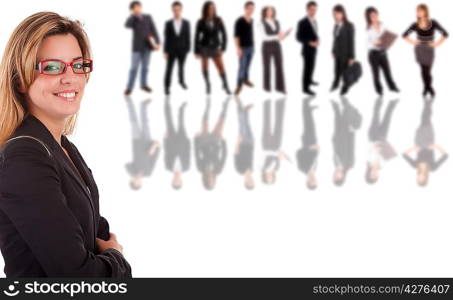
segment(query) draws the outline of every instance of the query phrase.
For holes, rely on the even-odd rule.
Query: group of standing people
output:
[[[227,95],[231,93],[228,81],[223,55],[227,48],[228,36],[225,24],[222,18],[218,16],[215,3],[210,0],[203,4],[201,18],[197,21],[194,39],[194,51],[196,58],[201,61],[201,67],[207,94],[211,94],[211,83],[209,73],[209,61],[213,61],[221,80],[223,89]],[[275,79],[274,89],[283,94],[287,94],[281,43],[291,34],[291,29],[284,29],[277,18],[276,7],[266,5],[262,10],[259,26],[262,36],[263,87],[266,92],[272,91],[271,76]],[[430,18],[429,9],[425,4],[419,4],[416,10],[416,21],[403,34],[404,39],[415,46],[416,61],[421,65],[422,80],[424,84],[423,95],[434,97],[435,93],[432,83],[431,71],[434,59],[434,49],[443,43],[448,36],[447,31],[435,20]],[[139,1],[133,1],[130,5],[131,15],[126,22],[126,27],[133,29],[133,46],[132,65],[125,94],[130,95],[132,91],[139,66],[141,66],[141,88],[148,93],[152,91],[147,82],[147,77],[151,51],[160,50],[160,37],[150,14],[142,14],[142,7]],[[393,78],[387,52],[397,35],[388,30],[380,20],[378,10],[369,6],[365,11],[367,29],[368,57],[373,77],[374,86],[377,94],[382,95],[383,89],[380,78],[381,71],[390,91],[400,92]],[[164,80],[165,94],[170,94],[171,77],[174,64],[178,63],[178,76],[181,87],[187,89],[184,74],[184,65],[191,48],[191,35],[190,22],[182,17],[182,3],[177,1],[172,4],[173,18],[165,22],[164,37],[164,53],[167,63]],[[349,19],[343,5],[339,4],[333,7],[334,24],[332,54],[334,61],[334,77],[330,91],[336,91],[341,85],[340,94],[345,96],[352,84],[345,73],[356,62],[355,45],[355,26]],[[311,1],[306,4],[306,15],[297,25],[296,38],[302,45],[303,66],[302,89],[305,94],[316,95],[311,86],[319,85],[313,78],[316,62],[316,57],[320,43],[318,23],[316,18],[317,10],[317,2]],[[240,94],[244,86],[253,87],[254,85],[250,79],[250,69],[255,51],[254,26],[253,16],[255,8],[254,2],[249,1],[244,4],[244,14],[235,21],[234,28],[234,42],[239,60],[239,67],[235,95]],[[435,31],[440,31],[442,38],[435,40]],[[411,37],[412,32],[416,32],[416,38]]]

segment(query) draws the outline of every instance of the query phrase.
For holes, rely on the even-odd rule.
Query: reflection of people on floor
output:
[[[266,184],[274,184],[276,180],[276,174],[280,166],[280,162],[284,159],[289,161],[289,157],[285,153],[280,150],[283,136],[283,127],[285,104],[286,99],[282,98],[275,102],[275,117],[273,129],[271,131],[271,100],[266,100],[263,105],[263,117],[264,115],[263,125],[262,144],[264,155],[264,162],[262,168],[262,181]]]
[[[222,171],[225,164],[227,153],[227,147],[226,142],[223,136],[223,130],[228,106],[229,98],[225,100],[218,120],[214,128],[210,133],[209,128],[210,98],[207,98],[205,111],[203,116],[201,130],[196,136],[194,140],[196,164],[197,164],[197,169],[201,172],[203,185],[208,190],[212,190],[215,186],[217,177]]]
[[[380,113],[383,101],[381,96],[375,102],[373,113],[372,121],[369,129],[368,136],[370,146],[365,177],[366,182],[373,185],[379,178],[380,172],[386,162],[390,160],[396,156],[396,152],[393,147],[388,141],[388,133],[393,112],[399,100],[394,100],[390,101],[386,108],[384,116],[382,120],[380,118]]]
[[[298,169],[306,175],[306,185],[308,189],[313,190],[317,188],[316,170],[317,164],[317,160],[320,148],[317,139],[315,124],[313,114],[313,110],[317,108],[316,106],[311,106],[310,104],[314,97],[308,97],[303,100],[302,111],[303,126],[302,143],[302,147],[296,152],[296,156],[298,167]]]
[[[404,152],[403,157],[411,166],[417,170],[417,183],[421,186],[425,186],[428,184],[430,172],[435,171],[445,162],[448,157],[447,152],[442,147],[435,143],[435,132],[431,121],[432,111],[432,105],[433,99],[424,99],[424,108],[422,113],[421,122],[416,132],[415,139],[415,145]],[[442,155],[436,159],[435,155],[435,151],[437,151]],[[415,159],[410,156],[413,151],[417,154]]]
[[[184,114],[187,102],[180,105],[178,113],[178,127],[176,128],[173,121],[171,107],[170,98],[167,97],[165,101],[165,107],[164,109],[167,129],[164,141],[164,152],[165,166],[167,170],[173,173],[172,187],[177,190],[181,188],[183,184],[182,177],[182,173],[188,171],[190,166],[190,156],[191,150],[190,139],[188,138],[184,123]]]
[[[150,177],[153,171],[160,152],[160,143],[156,140],[152,140],[150,133],[147,114],[147,108],[151,101],[150,99],[144,100],[140,105],[140,109],[141,125],[138,119],[132,98],[126,96],[126,100],[132,132],[132,161],[126,164],[126,169],[131,177],[130,184],[131,189],[136,190],[140,189],[142,185],[142,181],[143,177]]]
[[[234,157],[235,161],[235,167],[239,174],[244,175],[244,184],[247,189],[252,190],[255,185],[253,177],[253,169],[254,147],[254,138],[252,130],[250,124],[249,115],[249,111],[254,106],[250,105],[244,106],[239,98],[236,98],[238,111],[239,131]]]
[[[348,171],[354,167],[355,159],[355,133],[361,126],[362,117],[357,109],[351,105],[349,101],[345,97],[341,97],[342,110],[340,110],[340,105],[336,102],[332,101],[332,105],[334,112],[334,133],[333,137],[334,157],[334,161],[335,169],[333,179],[334,184],[341,187],[345,182]]]

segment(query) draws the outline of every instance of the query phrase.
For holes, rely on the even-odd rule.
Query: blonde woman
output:
[[[434,59],[434,49],[442,44],[448,36],[447,31],[435,20],[430,18],[428,6],[424,4],[418,5],[416,10],[417,22],[413,23],[403,34],[404,39],[415,46],[416,59],[421,67],[421,73],[424,85],[423,96],[426,97],[429,93],[432,98],[436,95],[432,83],[432,77],[431,72]],[[441,33],[442,37],[435,42],[435,33],[437,30]],[[415,40],[409,36],[412,32],[416,32],[417,37]]]
[[[70,20],[51,12],[41,12],[32,15],[21,22],[14,31],[6,46],[0,68],[0,201],[0,247],[5,263],[5,272],[7,277],[131,277],[131,268],[122,254],[122,246],[118,243],[114,234],[110,233],[108,223],[99,213],[98,190],[92,174],[75,146],[66,138],[73,130],[89,74],[93,68],[88,39],[79,22]]]

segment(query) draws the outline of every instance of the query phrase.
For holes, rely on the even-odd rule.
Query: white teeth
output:
[[[70,92],[72,93],[58,93],[57,95],[61,97],[67,98],[71,98],[75,97],[76,93],[74,92]]]

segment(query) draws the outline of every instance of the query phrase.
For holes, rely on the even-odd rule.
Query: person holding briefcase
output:
[[[335,63],[335,74],[333,83],[331,89],[332,92],[339,87],[340,80],[343,76],[343,84],[341,90],[341,95],[345,95],[352,83],[345,81],[344,73],[350,65],[352,65],[355,60],[354,29],[354,25],[348,20],[346,12],[343,6],[338,4],[333,9],[333,13],[335,21],[334,34],[334,39],[332,52]]]

